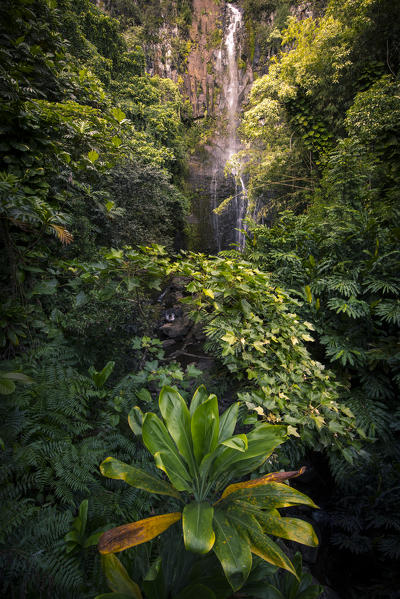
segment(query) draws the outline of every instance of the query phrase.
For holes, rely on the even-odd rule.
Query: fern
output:
[[[4,596],[34,596],[38,593],[58,599],[92,599],[98,589],[100,567],[96,550],[92,549],[66,555],[64,537],[69,530],[74,513],[82,500],[89,497],[88,527],[93,531],[111,522],[117,525],[132,519],[139,519],[151,508],[148,495],[115,481],[109,481],[99,475],[98,464],[109,455],[118,455],[123,461],[146,463],[146,454],[142,448],[137,448],[126,421],[132,402],[129,398],[135,391],[130,391],[126,400],[118,404],[122,413],[124,425],[118,428],[110,425],[110,415],[115,413],[115,390],[95,389],[92,379],[81,374],[76,368],[79,359],[64,342],[61,346],[41,348],[26,357],[23,370],[30,373],[35,383],[7,397],[0,405],[1,434],[5,444],[0,472],[0,498],[3,508],[3,516],[0,528],[0,542],[6,544],[0,553],[0,569],[6,574],[0,584],[0,588]],[[67,363],[59,362],[62,356]]]

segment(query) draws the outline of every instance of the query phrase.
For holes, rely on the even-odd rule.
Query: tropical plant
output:
[[[109,530],[99,539],[99,552],[104,555],[119,552],[146,542],[156,537],[178,521],[182,521],[182,532],[185,546],[188,551],[203,555],[214,551],[232,588],[236,591],[243,586],[251,570],[252,552],[270,563],[285,569],[297,576],[295,568],[283,551],[268,535],[272,535],[314,546],[319,543],[311,524],[298,519],[281,517],[278,508],[301,504],[316,507],[310,498],[281,482],[301,474],[303,470],[291,472],[278,472],[244,482],[225,485],[233,479],[240,479],[259,467],[286,438],[286,427],[268,424],[258,424],[248,433],[234,434],[237,421],[239,404],[235,402],[219,417],[217,396],[208,394],[204,386],[200,386],[195,393],[188,408],[180,394],[171,387],[162,387],[158,402],[163,421],[154,413],[143,413],[135,406],[128,417],[133,433],[142,435],[143,442],[153,456],[156,466],[168,476],[170,483],[111,457],[103,461],[100,468],[103,475],[115,479],[120,479],[135,487],[153,493],[170,496],[180,503],[180,511],[158,515]]]

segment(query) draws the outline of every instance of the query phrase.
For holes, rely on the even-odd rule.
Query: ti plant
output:
[[[272,564],[285,569],[297,577],[296,569],[280,547],[271,539],[271,535],[313,546],[319,543],[311,524],[295,518],[282,517],[277,509],[300,504],[316,507],[311,499],[281,481],[300,475],[304,471],[272,473],[259,478],[227,485],[233,479],[241,479],[264,463],[273,450],[285,440],[287,427],[263,423],[257,425],[247,434],[234,434],[238,413],[239,403],[232,404],[220,417],[216,395],[208,395],[205,386],[200,386],[195,393],[189,408],[179,393],[171,387],[163,387],[159,397],[159,406],[163,421],[154,413],[142,414],[139,408],[134,407],[129,416],[130,427],[137,434],[141,432],[144,444],[152,454],[157,467],[164,471],[171,483],[110,457],[103,461],[100,468],[103,475],[115,479],[121,479],[133,486],[153,493],[171,496],[181,505],[179,511],[159,515],[112,529],[103,534],[99,541],[99,552],[104,555],[118,552],[151,540],[180,520],[186,550],[199,554],[206,554],[213,549],[233,590],[241,589],[252,567],[252,553]]]

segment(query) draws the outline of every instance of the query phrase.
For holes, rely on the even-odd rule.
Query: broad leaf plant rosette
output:
[[[285,569],[297,576],[294,566],[279,546],[269,535],[294,541],[314,547],[319,543],[311,524],[296,518],[281,517],[278,509],[300,504],[317,507],[311,499],[282,482],[303,473],[304,469],[292,472],[277,472],[252,480],[226,485],[233,479],[241,479],[263,464],[270,455],[286,438],[286,426],[259,423],[247,434],[233,434],[237,422],[239,403],[232,404],[220,417],[217,396],[208,394],[202,385],[195,393],[189,408],[179,393],[171,387],[163,387],[159,397],[159,404],[162,420],[154,413],[143,414],[138,407],[133,408],[129,416],[129,422],[134,434],[142,434],[144,444],[152,454],[156,464],[167,476],[170,483],[111,457],[105,458],[100,467],[102,475],[115,479],[121,479],[135,487],[149,492],[173,497],[183,506],[180,511],[155,516],[114,528],[104,533],[99,540],[99,552],[104,555],[116,553],[153,539],[180,520],[186,549],[194,553],[203,554],[214,551],[233,590],[240,589],[250,573],[253,553],[272,564]]]

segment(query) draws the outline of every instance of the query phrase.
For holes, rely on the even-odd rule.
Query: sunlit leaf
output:
[[[123,525],[105,532],[100,538],[98,547],[101,554],[107,554],[119,552],[129,548],[146,542],[154,538],[166,530],[172,525],[181,519],[182,514],[179,512],[175,513],[170,513],[152,517],[128,524]]]

